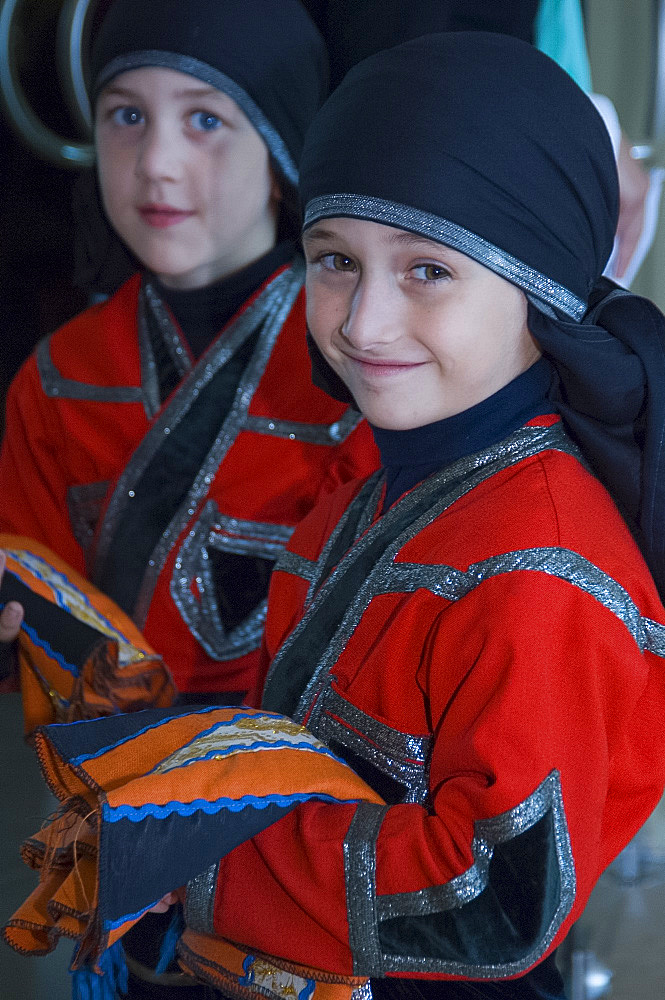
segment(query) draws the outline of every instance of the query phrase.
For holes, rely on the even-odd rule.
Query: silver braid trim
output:
[[[322,218],[340,216],[355,217],[398,227],[444,244],[465,254],[524,290],[529,296],[556,308],[577,321],[581,320],[586,311],[587,305],[568,289],[475,234],[451,221],[411,207],[375,197],[346,193],[317,196],[306,205],[304,229]]]

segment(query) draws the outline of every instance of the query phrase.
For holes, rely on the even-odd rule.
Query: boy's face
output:
[[[119,74],[102,92],[97,103],[95,137],[102,199],[111,224],[137,257],[168,286],[186,289],[205,286],[244,267],[271,249],[275,241],[279,192],[270,168],[267,146],[232,98],[189,75],[170,69],[146,67]]]
[[[303,238],[307,263],[307,315],[309,329],[323,355],[349,388],[365,416],[378,427],[409,430],[464,411],[502,388],[539,358],[538,349],[527,328],[527,301],[521,290],[463,254],[425,238],[374,222],[345,218],[322,219],[306,231]]]

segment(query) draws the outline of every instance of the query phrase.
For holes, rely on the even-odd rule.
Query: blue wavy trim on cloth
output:
[[[168,893],[183,887],[218,864],[219,859],[305,802],[350,803],[381,800],[342,760],[301,726],[280,714],[257,709],[211,706],[196,710],[161,709],[38,728],[34,741],[46,781],[63,804],[46,828],[29,840],[31,865],[40,870],[40,885],[4,929],[5,940],[22,953],[50,951],[61,934],[81,940],[74,959],[74,1000],[112,1000],[125,975],[117,946],[123,934]],[[179,936],[176,920],[164,944],[164,954],[172,954]],[[242,984],[251,996],[263,995],[258,985]],[[308,998],[317,984],[314,980],[301,990]],[[216,887],[210,886],[212,907]],[[74,934],[72,921],[81,929]]]

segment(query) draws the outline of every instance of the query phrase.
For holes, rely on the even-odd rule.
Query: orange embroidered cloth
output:
[[[212,903],[217,886],[214,873],[207,882],[207,900],[201,900],[201,873],[214,872],[218,859],[304,802],[314,799],[330,802],[382,801],[355,773],[303,727],[276,713],[236,707],[203,707],[193,711],[162,709],[39,728],[34,739],[45,780],[62,804],[47,825],[21,847],[24,861],[39,872],[39,885],[3,929],[5,940],[18,951],[36,955],[50,951],[62,936],[79,941],[73,967],[92,966],[166,893],[190,883],[198,898],[184,891],[186,927],[179,945],[180,962],[192,974],[235,995],[279,996],[285,987],[308,1000],[345,1000],[364,984],[360,977],[335,977],[312,970],[280,965],[279,960],[263,955],[251,955],[232,942],[201,931],[194,914]]]
[[[148,644],[131,620],[119,607],[47,548],[29,539],[0,533],[0,546],[7,554],[7,564],[0,594],[0,604],[15,599],[24,605],[25,617],[19,638],[19,663],[26,733],[32,732],[37,726],[173,704],[175,689],[169,670]]]

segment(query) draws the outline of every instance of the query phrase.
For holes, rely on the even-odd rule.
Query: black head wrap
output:
[[[523,289],[529,299],[529,328],[556,370],[552,400],[594,471],[607,486],[639,540],[662,591],[665,587],[665,532],[658,530],[665,492],[662,439],[665,433],[665,320],[653,304],[617,288],[601,276],[612,247],[618,212],[618,183],[609,135],[593,104],[562,69],[532,46],[505,35],[466,32],[425,36],[376,55],[355,66],[322,109],[309,131],[301,163],[301,188],[306,227],[321,218],[343,216],[371,220],[421,234],[461,251]],[[318,382],[334,394],[343,394],[338,380],[312,346]]]
[[[171,68],[191,75],[233,97],[264,140],[280,173],[292,184],[297,183],[297,169],[305,133],[327,90],[327,60],[322,38],[298,0],[114,0],[94,40],[91,61],[92,96],[94,101],[103,87],[123,71],[148,66]]]

